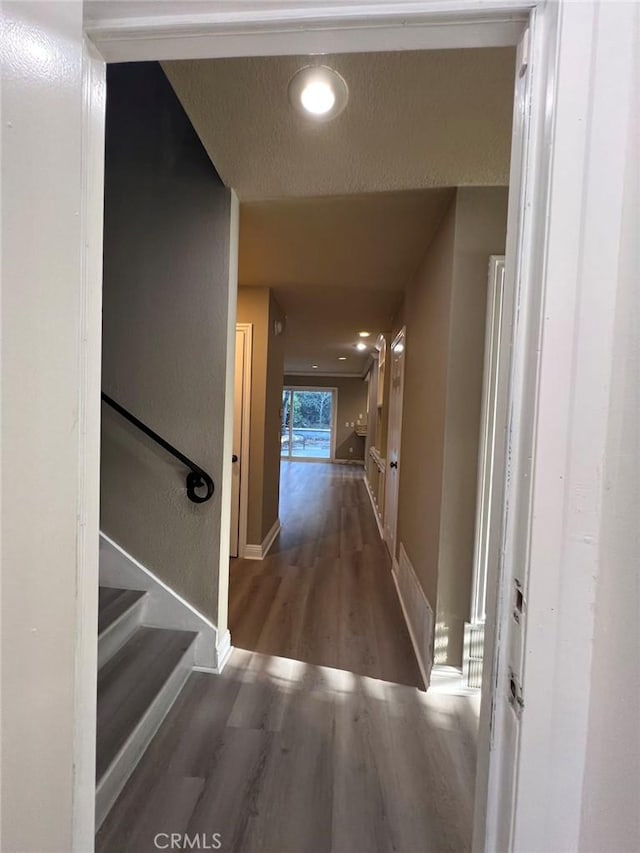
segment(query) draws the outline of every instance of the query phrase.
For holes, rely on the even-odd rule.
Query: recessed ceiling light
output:
[[[367,344],[363,342],[358,342],[356,345],[356,349],[362,351],[367,349]]]
[[[289,84],[289,98],[294,109],[306,117],[318,121],[325,121],[335,118],[346,106],[348,99],[348,87],[341,75],[333,69],[326,66],[306,66],[298,71],[291,80]]]
[[[343,361],[347,360],[347,357],[345,356],[341,356],[337,358],[339,359],[337,360]]]
[[[312,369],[318,369],[318,365],[317,364],[313,364],[312,367]]]
[[[366,331],[361,331],[357,334],[362,338],[366,338],[370,336],[371,334],[370,332]]]
[[[300,97],[302,105],[306,111],[314,115],[322,115],[330,111],[335,103],[335,95],[332,88],[328,83],[321,80],[309,82],[301,92]]]

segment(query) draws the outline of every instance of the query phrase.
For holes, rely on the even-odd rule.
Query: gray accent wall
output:
[[[184,467],[106,406],[102,406],[101,529],[205,615],[216,620],[219,560],[223,435],[228,307],[228,283],[231,195],[219,177],[158,63],[108,65],[105,188],[103,328],[103,390],[210,473],[217,487],[211,501],[196,505],[186,498]]]

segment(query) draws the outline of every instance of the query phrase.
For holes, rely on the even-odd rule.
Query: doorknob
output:
[[[398,462],[396,461],[391,461],[390,464],[390,468],[398,469]]]
[[[232,463],[236,463],[238,460],[238,456],[235,454],[233,454],[232,457]]]

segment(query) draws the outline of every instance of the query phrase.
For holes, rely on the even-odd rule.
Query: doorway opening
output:
[[[289,409],[288,420],[284,414],[278,425],[280,433],[279,456],[282,455],[283,437],[288,444],[287,453],[288,459],[300,459],[311,458],[322,459],[322,456],[306,456],[306,445],[302,439],[300,441],[303,445],[304,454],[296,455],[295,448],[295,442],[293,434],[295,430],[310,430],[317,433],[324,429],[322,422],[311,423],[307,426],[296,427],[294,396],[293,389],[289,389],[289,397],[281,400],[284,410],[288,404]],[[336,527],[337,516],[330,512],[321,516],[323,523],[323,532],[328,533],[325,542],[326,551],[309,555],[307,550],[307,554],[316,566],[324,560],[335,560],[336,555],[332,550],[338,545],[348,544],[348,540],[345,535],[345,528]],[[290,596],[287,604],[286,586],[281,575],[277,572],[263,588],[262,597],[251,594],[258,592],[255,582],[255,577],[249,579],[248,589],[245,598],[245,603],[254,608],[265,605],[264,591],[273,592],[275,587],[282,590],[283,601],[280,602],[284,608],[276,619],[289,618],[292,610],[291,603],[293,596]],[[361,545],[362,541],[359,537],[362,531],[362,520],[359,525],[356,520],[359,510],[353,507],[349,500],[341,507],[339,517],[340,522],[346,519],[348,529],[353,536],[357,545]],[[284,534],[282,534],[272,553],[273,557],[278,557],[286,548],[298,547],[297,562],[304,565],[303,548],[306,543],[288,542]],[[317,626],[324,637],[331,636],[331,632],[327,633],[327,626]],[[316,441],[319,449],[321,445],[321,436],[313,436],[312,441]],[[340,623],[334,628],[337,633],[334,638],[334,642],[339,639]],[[362,571],[362,565],[358,565],[355,559],[355,575]],[[339,581],[336,588],[339,593],[344,593],[344,589]],[[304,661],[303,653],[298,652],[296,659]],[[396,550],[395,536],[391,547],[392,551]],[[333,434],[329,444],[335,445],[335,438]],[[329,460],[333,457],[334,450],[330,449]],[[260,557],[267,556],[264,547]],[[335,418],[335,404],[332,408],[333,418]],[[304,647],[305,641],[303,637],[299,643]],[[283,436],[283,425],[288,433]],[[363,549],[356,547],[355,552]],[[389,465],[394,459],[388,459]],[[264,521],[264,505],[263,507],[263,523]],[[280,582],[273,583],[274,579]],[[377,329],[382,328],[378,324]],[[353,518],[353,524],[349,520]],[[391,557],[395,559],[395,553]],[[266,628],[266,622],[262,627]],[[362,325],[372,325],[368,323]],[[393,339],[390,334],[389,339]]]

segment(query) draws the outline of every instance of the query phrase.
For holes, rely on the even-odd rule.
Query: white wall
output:
[[[583,789],[580,849],[587,852],[640,850],[640,385],[640,166],[638,156],[640,149],[640,31],[640,6],[636,6],[636,37],[634,52],[633,116],[626,141],[627,159],[623,182],[623,210],[620,225],[620,254],[616,269],[610,270],[617,282],[606,452],[602,474],[602,538],[600,544],[600,569],[595,591],[594,628],[586,760]]]
[[[90,260],[83,250],[86,239],[99,264],[101,235],[100,180],[89,218],[94,231],[82,233],[82,3],[2,3],[1,143],[2,261],[2,359],[1,526],[2,764],[0,847],[4,852],[88,850],[92,844],[95,710],[95,639],[97,612],[98,405],[100,325],[99,284],[95,279],[88,291],[83,288],[83,263]],[[81,386],[90,386],[89,410],[79,404]],[[100,83],[93,93],[100,98]]]
[[[638,520],[640,513],[638,490],[638,283],[640,276],[638,249],[638,83],[637,58],[639,5],[631,3],[565,3],[561,5],[559,56],[551,98],[557,105],[548,209],[540,224],[549,235],[539,278],[544,307],[531,484],[533,499],[529,531],[523,709],[519,745],[513,845],[517,851],[603,851],[626,853],[639,849],[638,698]]]

